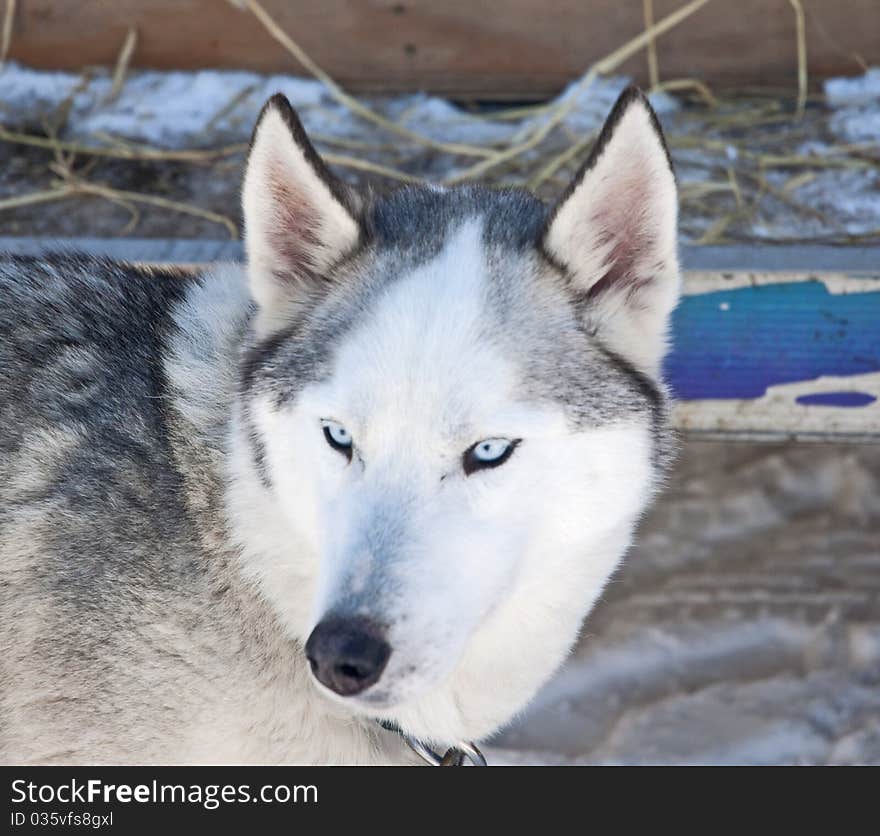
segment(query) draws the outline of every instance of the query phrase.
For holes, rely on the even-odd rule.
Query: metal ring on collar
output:
[[[466,758],[474,766],[488,766],[487,762],[484,756],[477,746],[471,742],[463,741],[448,750],[445,754],[441,755],[421,741],[406,735],[401,735],[408,746],[428,764],[434,766],[463,766]]]

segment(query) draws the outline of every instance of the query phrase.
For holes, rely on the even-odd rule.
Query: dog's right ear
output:
[[[358,220],[360,201],[355,192],[332,174],[310,143],[296,114],[285,96],[276,93],[265,105],[258,119],[251,143],[243,185],[243,215],[251,292],[259,308],[260,320],[266,325],[280,318],[306,294],[314,293],[326,279],[326,270],[357,247],[361,236],[361,226]]]

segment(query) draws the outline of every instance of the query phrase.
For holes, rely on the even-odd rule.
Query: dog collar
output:
[[[465,761],[469,761],[471,766],[488,766],[486,758],[477,746],[473,742],[462,741],[441,754],[422,741],[406,734],[395,724],[383,721],[377,721],[381,727],[399,735],[411,750],[417,754],[424,762],[431,766],[465,766]]]

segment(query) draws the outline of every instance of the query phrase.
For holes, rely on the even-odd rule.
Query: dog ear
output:
[[[314,292],[325,279],[327,269],[358,247],[361,235],[359,219],[360,200],[354,191],[331,173],[309,141],[296,113],[283,95],[277,93],[263,107],[253,134],[243,183],[243,208],[246,247],[251,291],[264,321],[277,317],[303,294]]]
[[[677,193],[671,163],[657,118],[643,93],[631,86],[620,96],[604,126],[590,156],[552,212],[542,241],[545,252],[566,270],[589,329],[613,351],[650,376],[657,377],[665,350],[669,315],[677,302],[680,286],[677,252]]]

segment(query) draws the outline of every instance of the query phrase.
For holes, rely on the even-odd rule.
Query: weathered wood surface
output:
[[[739,439],[864,440],[880,442],[880,249],[730,247],[722,248],[682,248],[685,271],[684,295],[673,317],[673,347],[664,373],[677,399],[673,422],[688,435]],[[240,242],[220,241],[89,239],[66,241],[2,238],[0,251],[36,254],[59,248],[84,250],[133,261],[196,265],[221,260],[240,260],[243,255]]]
[[[848,271],[726,272],[695,271],[686,273],[685,294],[673,317],[674,348],[666,364],[666,376],[678,400],[674,414],[676,426],[688,432],[707,435],[773,439],[781,436],[805,439],[851,438],[880,440],[880,253],[875,277]]]
[[[422,89],[463,97],[540,97],[555,93],[594,62],[644,30],[642,0],[493,0],[292,0],[262,0],[269,13],[329,74],[354,91],[394,91]],[[129,27],[136,26],[139,37],[133,65],[160,68],[238,67],[266,72],[300,72],[295,60],[273,40],[252,14],[222,0],[18,0],[10,57],[38,67],[69,69],[115,61]],[[713,85],[794,85],[796,80],[795,18],[789,0],[711,2],[658,41],[659,68],[663,78],[697,77]],[[803,0],[810,72],[814,78],[860,72],[861,62],[880,64],[880,13],[877,0]],[[643,82],[647,73],[645,54],[641,52],[619,69]],[[683,5],[685,0],[654,0],[655,21]]]

